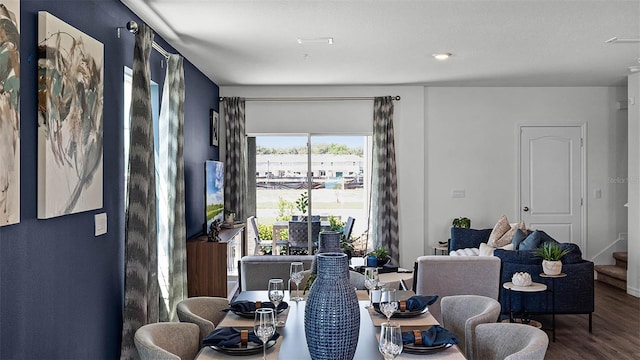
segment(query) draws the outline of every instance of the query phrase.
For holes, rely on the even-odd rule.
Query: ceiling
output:
[[[546,0],[415,0],[411,1],[367,0],[343,1],[293,0],[272,1],[246,0],[227,1],[211,0],[120,0],[208,77],[219,85],[420,85],[443,86],[602,86],[625,85],[630,66],[640,65],[640,42],[608,44],[604,42],[613,37],[639,39],[640,35],[640,0]],[[310,43],[299,44],[297,38],[314,39],[332,36],[333,44]],[[453,55],[448,61],[436,61],[431,54],[450,51]]]

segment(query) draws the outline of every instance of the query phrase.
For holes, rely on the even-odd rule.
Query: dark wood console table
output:
[[[209,242],[206,235],[201,235],[188,240],[186,244],[187,252],[187,270],[188,292],[188,297],[201,296],[213,296],[228,297],[227,278],[228,275],[237,275],[237,265],[238,261],[242,256],[242,251],[244,227],[238,227],[229,229],[221,229],[219,235],[222,241],[216,242]]]

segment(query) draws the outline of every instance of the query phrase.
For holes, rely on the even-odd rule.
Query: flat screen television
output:
[[[206,226],[205,231],[208,232],[211,224],[215,219],[219,219],[222,223],[224,219],[224,167],[222,162],[206,160],[205,163],[205,192]]]

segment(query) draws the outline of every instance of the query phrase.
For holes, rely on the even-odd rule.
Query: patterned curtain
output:
[[[245,130],[245,99],[237,97],[225,98],[223,104],[224,114],[224,118],[226,126],[226,145],[224,181],[224,196],[225,210],[231,211],[235,211],[237,219],[247,219],[246,201],[247,187],[247,140]]]
[[[387,97],[376,97],[374,101],[373,132],[373,153],[371,206],[372,210],[371,217],[372,225],[371,234],[374,247],[382,246],[388,250],[393,264],[397,266],[399,262],[398,210],[397,199],[397,187],[393,119],[394,107],[392,97]]]
[[[165,181],[162,182],[165,187],[158,190],[158,203],[163,205],[159,206],[158,249],[168,263],[160,263],[160,289],[163,299],[160,314],[160,321],[178,321],[175,310],[177,303],[187,297],[186,248],[185,200],[184,175],[183,140],[184,108],[184,81],[183,58],[173,53],[168,59],[159,120],[160,127],[158,168]]]
[[[135,359],[139,357],[134,344],[135,331],[144,324],[158,322],[159,306],[159,295],[157,275],[156,202],[153,125],[151,108],[149,59],[154,35],[149,27],[142,24],[135,36],[132,84],[132,95],[130,115],[130,145],[128,183],[128,199],[126,209],[125,238],[125,291],[121,353],[121,359]]]

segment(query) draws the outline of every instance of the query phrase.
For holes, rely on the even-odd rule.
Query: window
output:
[[[366,136],[310,135],[304,136],[297,135],[287,136],[256,136],[256,214],[259,221],[261,238],[286,238],[289,234],[281,230],[293,216],[304,215],[296,202],[307,196],[312,215],[322,220],[323,230],[338,220],[344,224],[349,216],[356,219],[352,237],[364,240],[368,222],[369,185],[365,180],[364,174],[368,172],[370,137]],[[310,194],[308,190],[310,179],[312,184]]]
[[[160,290],[165,301],[168,301],[168,280],[167,276],[169,267],[168,258],[168,247],[166,222],[160,220],[167,218],[168,209],[166,205],[166,201],[157,201],[157,205],[156,214],[157,220],[158,262],[158,280],[160,284]],[[160,172],[169,170],[166,160],[160,159],[158,148],[159,141],[161,136],[158,125],[159,117],[159,85],[155,82],[151,80],[151,99],[154,135],[154,150],[156,161],[156,196],[162,196],[168,192],[161,190],[167,187]],[[132,85],[132,70],[126,66],[124,69],[124,110],[123,119],[124,171],[125,177],[124,181],[125,199],[125,205],[126,207],[128,196],[129,141],[130,137],[130,112]]]

